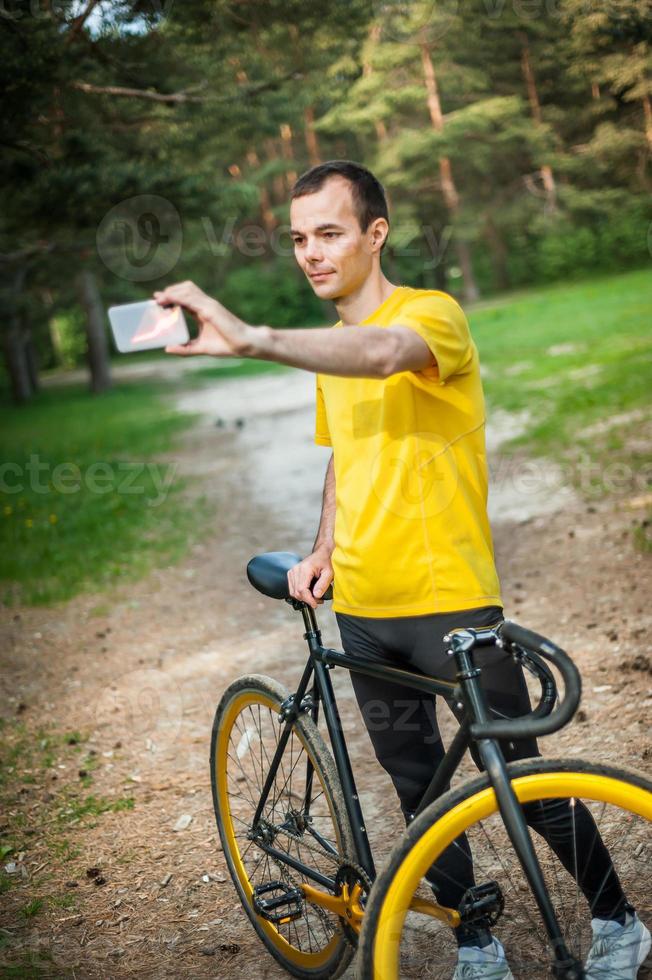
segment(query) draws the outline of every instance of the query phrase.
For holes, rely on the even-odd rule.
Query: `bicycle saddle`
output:
[[[287,552],[271,552],[253,557],[248,563],[246,570],[248,580],[259,592],[273,598],[280,599],[290,599],[287,578],[288,571],[302,560],[298,554]],[[332,586],[331,584],[322,598],[327,599],[332,599]],[[316,580],[312,580],[311,588],[315,585]]]

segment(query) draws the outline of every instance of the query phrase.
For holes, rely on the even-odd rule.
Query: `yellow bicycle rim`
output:
[[[226,838],[226,843],[234,865],[238,879],[248,902],[252,904],[253,887],[241,858],[232,820],[227,785],[227,758],[229,738],[236,717],[250,704],[264,705],[277,714],[279,710],[279,704],[260,692],[249,692],[245,691],[230,704],[222,722],[216,749],[216,779],[218,802]],[[271,943],[275,945],[286,959],[294,964],[307,970],[316,969],[327,963],[342,940],[336,932],[326,946],[316,952],[306,953],[291,944],[279,933],[274,924],[259,916],[258,921]],[[295,732],[308,756],[315,766],[315,761],[296,728]],[[334,827],[338,826],[331,809]],[[330,810],[330,801],[325,793],[328,803]]]
[[[406,916],[413,896],[422,878],[433,862],[457,837],[474,824],[486,818],[497,810],[497,801],[493,788],[487,788],[464,800],[444,815],[426,831],[409,852],[395,873],[386,894],[380,911],[374,945],[374,980],[399,980],[400,942]],[[511,784],[521,804],[547,798],[573,797],[612,804],[648,820],[652,820],[652,795],[646,790],[614,778],[596,774],[576,772],[554,772],[532,774],[514,779]]]

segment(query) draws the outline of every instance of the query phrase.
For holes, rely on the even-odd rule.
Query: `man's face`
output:
[[[371,271],[374,257],[379,251],[372,247],[376,222],[372,222],[366,232],[362,232],[353,204],[350,184],[345,178],[334,176],[327,180],[320,190],[293,200],[290,209],[291,231],[297,261],[309,280],[315,292],[321,299],[336,300],[353,292],[367,279]]]

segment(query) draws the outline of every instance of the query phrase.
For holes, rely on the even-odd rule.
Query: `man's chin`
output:
[[[339,296],[339,287],[337,283],[326,280],[318,282],[311,280],[311,284],[314,291],[319,298],[327,300],[333,300]]]

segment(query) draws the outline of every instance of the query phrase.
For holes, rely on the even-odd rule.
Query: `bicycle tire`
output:
[[[482,844],[480,828],[491,821],[507,835],[486,773],[444,794],[412,822],[375,882],[367,902],[359,945],[357,976],[363,980],[385,980],[421,976],[451,979],[458,951],[451,929],[436,919],[428,918],[429,927],[412,930],[414,912],[409,909],[431,864],[463,833]],[[556,798],[591,803],[591,811],[610,812],[599,832],[608,826],[609,833],[605,840],[629,901],[649,926],[652,919],[652,783],[643,775],[581,760],[529,760],[508,764],[509,777],[521,803]],[[551,976],[552,950],[538,951],[539,942],[544,948],[548,940],[528,886],[516,888],[508,915],[509,903],[493,932],[502,941],[515,979]],[[533,833],[546,880],[571,951],[583,960],[590,941],[590,908],[575,882],[556,862],[550,847]],[[627,858],[616,862],[612,848],[620,831],[627,836]],[[506,855],[489,851],[484,859],[489,869],[500,869]],[[574,894],[576,905],[562,922],[560,901]],[[526,962],[515,964],[509,953],[519,949],[517,936],[529,948],[519,954]],[[507,840],[509,855],[508,875],[521,868]],[[531,904],[532,916],[522,910],[527,897]],[[471,846],[474,867],[477,856],[475,847]],[[616,831],[615,816],[623,817]],[[437,959],[424,965],[424,956]],[[510,935],[501,934],[501,927]]]
[[[270,752],[262,752],[263,739],[259,734],[260,756],[249,749],[255,740],[248,727],[242,728],[242,718],[248,726],[255,726],[257,720],[276,737],[284,725],[277,716],[290,692],[273,679],[260,675],[247,675],[233,682],[225,691],[216,710],[211,739],[210,765],[212,790],[217,826],[228,868],[245,911],[266,948],[289,973],[305,980],[325,980],[339,976],[347,967],[355,951],[345,935],[339,917],[328,912],[328,925],[324,919],[325,912],[304,904],[305,922],[297,920],[278,926],[260,916],[253,907],[253,891],[260,863],[252,870],[253,862],[259,859],[252,843],[245,844],[246,835],[236,822],[254,816],[254,805],[259,799],[246,783],[248,800],[232,788],[244,780],[243,757],[251,772],[257,772],[260,791],[274,745],[272,738]],[[272,830],[274,846],[282,847],[285,839],[280,818],[292,814],[296,823],[295,803],[300,794],[293,789],[292,778],[302,752],[312,760],[315,779],[321,788],[311,801],[313,822],[318,819],[318,831],[337,849],[337,860],[322,848],[316,856],[323,864],[317,870],[335,872],[338,864],[355,858],[355,848],[338,774],[332,757],[311,717],[303,713],[296,719],[284,756],[279,781],[286,776],[288,766],[292,767],[281,791],[286,793],[287,811],[273,793],[263,814]],[[303,880],[301,873],[278,864],[274,868],[269,858],[263,858],[260,878],[280,878],[291,886]],[[305,852],[315,858],[315,844],[312,838],[301,845],[288,836],[287,850],[306,863]],[[309,920],[316,915],[325,936],[320,947]],[[245,745],[241,758],[229,750],[237,742],[236,753]],[[290,754],[297,751],[296,763]]]

